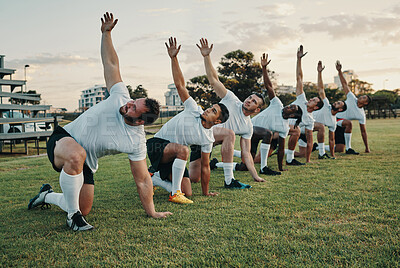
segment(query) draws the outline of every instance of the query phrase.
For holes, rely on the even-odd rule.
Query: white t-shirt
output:
[[[329,102],[327,98],[323,98],[324,106],[319,110],[315,111],[312,113],[315,120],[315,122],[321,123],[328,127],[329,131],[334,132],[335,132],[337,124],[336,117],[336,115],[332,115],[331,110],[332,112],[332,107]]]
[[[358,120],[360,124],[365,124],[366,122],[366,117],[364,109],[357,106],[357,99],[355,95],[351,92],[347,93],[347,98],[345,102],[347,106],[347,110],[343,112],[337,113],[337,118],[341,118],[349,120]]]
[[[204,128],[200,121],[202,121],[200,117],[203,112],[200,106],[199,107],[192,97],[189,97],[184,103],[184,111],[175,116],[165,124],[163,126],[153,137],[164,139],[169,141],[173,143],[177,143],[183,145],[200,145],[203,153],[211,153],[214,140],[213,132],[211,128],[209,129]]]
[[[307,101],[304,91],[302,94],[298,95],[296,99],[292,104],[298,105],[301,109],[303,114],[302,115],[302,120],[300,124],[299,125],[300,127],[304,126],[305,128],[309,130],[313,130],[314,126],[314,119],[312,113],[309,113],[307,110]],[[296,121],[296,119],[290,119],[289,122],[290,125],[294,125]]]
[[[245,139],[251,139],[253,132],[253,127],[250,116],[246,116],[243,114],[242,107],[243,103],[229,90],[227,90],[227,94],[225,96],[220,102],[225,105],[229,111],[229,119],[225,123],[214,126],[217,127],[221,127],[233,130],[235,134],[240,136]]]
[[[273,132],[278,132],[280,137],[285,138],[287,137],[289,130],[289,121],[283,118],[282,113],[283,105],[278,97],[274,97],[270,102],[269,106],[259,114],[252,118],[252,123],[254,126],[261,127],[265,128]]]
[[[124,83],[120,82],[113,85],[110,90],[110,96],[105,100],[95,105],[86,111],[71,123],[67,124],[64,128],[85,150],[87,154],[86,163],[93,173],[98,169],[98,158],[105,155],[119,153],[127,153],[130,160],[135,161],[139,161],[146,158],[146,141],[145,137],[144,126],[131,126],[125,123],[123,116],[119,112],[120,107],[124,105],[131,100],[127,89]]]

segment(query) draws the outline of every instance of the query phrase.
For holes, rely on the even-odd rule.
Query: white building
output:
[[[101,85],[95,85],[95,86],[88,89],[82,90],[81,97],[79,101],[79,109],[80,111],[84,111],[101,101],[109,97],[109,93],[106,87]]]
[[[296,88],[294,86],[286,85],[281,84],[283,85],[277,85],[276,90],[276,91],[278,95],[281,94],[289,94],[294,93],[296,92]]]
[[[165,97],[166,106],[179,106],[183,105],[183,104],[178,94],[175,84],[169,84],[168,86],[169,92],[168,90],[165,94],[164,93]]]
[[[358,75],[354,73],[354,70],[346,70],[342,72],[345,79],[348,84],[353,80],[358,79]],[[341,88],[342,90],[342,84],[341,84],[339,76],[334,76],[334,82],[340,90]]]

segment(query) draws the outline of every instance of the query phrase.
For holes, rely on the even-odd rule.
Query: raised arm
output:
[[[177,55],[179,52],[181,47],[180,44],[177,48],[177,46],[176,38],[169,37],[169,47],[167,43],[165,43],[168,53],[171,59],[171,64],[173,79],[179,95],[183,103],[187,100],[190,96],[185,86],[185,81],[181,70],[179,64],[177,57]]]
[[[218,97],[223,98],[224,98],[227,93],[227,90],[220,80],[219,81],[218,75],[215,69],[212,64],[210,57],[210,54],[213,48],[213,44],[212,43],[209,47],[207,39],[202,38],[201,40],[200,38],[200,47],[197,43],[196,45],[200,50],[201,53],[204,58],[204,61],[207,77],[211,85],[215,91]]]
[[[340,79],[342,86],[343,89],[346,95],[350,92],[350,90],[348,86],[347,82],[344,77],[342,71],[342,66],[339,60],[337,60],[336,63],[336,68],[338,72],[338,75]]]
[[[264,86],[266,89],[267,90],[269,99],[271,100],[275,97],[275,93],[273,88],[272,83],[268,75],[267,65],[269,64],[271,60],[268,60],[268,54],[263,53],[262,57],[261,58],[261,62],[262,70],[263,74]]]
[[[296,96],[300,95],[304,92],[303,89],[303,76],[301,64],[301,59],[309,52],[304,53],[303,51],[303,47],[301,44],[297,52],[297,56],[296,75]]]
[[[107,12],[104,14],[104,18],[105,19],[101,18],[102,25],[101,26],[102,35],[101,44],[101,55],[104,71],[104,75],[106,86],[108,90],[115,84],[122,81],[119,68],[119,60],[116,52],[113,45],[111,35],[111,31],[115,26],[119,20],[113,18],[113,14]]]
[[[325,66],[323,66],[321,61],[319,61],[317,66],[318,76],[318,90],[319,96],[322,100],[325,99],[326,95],[325,94],[324,87],[322,79],[322,72],[325,68]]]

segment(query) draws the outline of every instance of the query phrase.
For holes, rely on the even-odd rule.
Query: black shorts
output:
[[[159,171],[160,173],[160,178],[164,180],[170,180],[168,179],[172,172],[172,166],[174,161],[173,161],[166,163],[161,163],[161,161],[165,147],[171,142],[165,139],[157,138],[154,137],[147,140],[147,153],[151,163],[151,168],[150,166],[149,171],[153,173]],[[184,173],[183,177],[189,177],[189,173],[186,167]]]
[[[306,144],[307,142],[306,134],[301,133],[299,139],[303,140]]]
[[[57,141],[65,137],[72,137],[67,131],[58,125],[50,137],[47,143],[47,154],[50,161],[52,163],[53,169],[57,171],[57,172],[61,172],[61,169],[57,168],[54,163],[54,151],[56,144]],[[94,185],[94,181],[93,174],[91,170],[87,165],[85,162],[83,167],[84,183],[86,184],[90,184]]]
[[[190,162],[195,161],[199,159],[201,159],[201,155],[202,151],[201,150],[201,145],[191,145],[190,148],[191,148],[190,161]],[[210,159],[211,157],[212,151],[210,154]]]
[[[338,144],[345,144],[345,137],[344,139],[345,128],[343,127],[337,126],[335,132],[335,143]]]

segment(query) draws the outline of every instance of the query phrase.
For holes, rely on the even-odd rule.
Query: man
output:
[[[262,95],[258,93],[251,94],[243,103],[219,81],[217,73],[211,62],[210,55],[213,45],[209,46],[207,39],[200,39],[200,45],[196,44],[204,58],[205,67],[208,80],[223,104],[228,108],[230,115],[228,120],[224,123],[219,125],[213,129],[215,144],[222,144],[221,149],[225,181],[224,184],[225,188],[238,189],[250,188],[251,186],[240,182],[234,179],[233,172],[233,155],[235,139],[235,134],[241,136],[240,143],[242,154],[242,160],[246,165],[254,180],[258,182],[264,182],[265,180],[259,177],[254,165],[253,159],[250,153],[251,140],[253,129],[250,116],[259,112],[264,103]],[[196,148],[192,148],[190,171],[190,178],[194,181],[198,180],[199,174],[200,160]]]
[[[296,93],[297,99],[291,104],[295,104],[299,106],[303,112],[302,120],[298,128],[295,125],[295,121],[292,119],[289,120],[290,128],[289,133],[290,137],[288,143],[287,157],[286,164],[289,165],[304,165],[304,163],[301,163],[294,158],[294,151],[298,140],[300,135],[299,127],[304,127],[304,131],[307,139],[306,152],[305,156],[306,158],[306,162],[310,162],[310,158],[313,145],[313,137],[312,133],[314,128],[314,120],[311,112],[321,109],[323,106],[323,101],[319,97],[315,97],[307,101],[303,88],[303,75],[302,71],[301,62],[302,58],[308,53],[303,53],[303,47],[301,44],[297,52],[296,79]]]
[[[319,94],[319,97],[324,101],[324,106],[319,110],[313,112],[313,116],[315,120],[314,127],[313,131],[317,131],[317,136],[318,144],[314,143],[313,148],[318,149],[318,159],[324,159],[335,158],[334,150],[333,149],[335,146],[335,132],[337,124],[336,121],[336,115],[338,112],[342,112],[347,109],[347,105],[342,101],[336,101],[331,106],[325,94],[324,87],[322,77],[322,71],[326,68],[323,66],[321,61],[319,61],[317,66],[318,76],[318,81],[317,85]],[[299,154],[294,156],[305,156],[306,152],[306,148],[307,142],[304,136],[301,134],[299,142]],[[325,147],[324,143],[325,135],[325,126],[327,126],[329,130],[329,146],[331,154],[331,158],[325,151]]]
[[[93,106],[75,120],[63,128],[58,127],[49,139],[47,149],[49,159],[56,171],[60,172],[60,185],[63,193],[54,193],[49,184],[44,184],[40,190],[39,194],[29,201],[28,209],[47,204],[54,204],[67,212],[67,224],[73,231],[83,231],[93,229],[91,225],[87,223],[83,216],[88,214],[92,208],[94,193],[94,184],[93,175],[98,167],[98,158],[110,152],[119,152],[128,153],[132,173],[136,183],[142,205],[147,214],[155,218],[164,218],[172,213],[168,212],[156,212],[153,203],[153,191],[152,182],[147,170],[146,159],[145,135],[143,124],[151,124],[159,115],[159,104],[153,99],[140,99],[134,100],[130,99],[128,91],[122,81],[119,68],[119,60],[111,40],[111,30],[116,26],[118,19],[114,21],[113,14],[107,12],[101,20],[102,24],[101,29],[102,33],[101,54],[104,70],[104,75],[107,88],[110,92],[109,98]]]
[[[299,106],[294,104],[284,107],[280,99],[276,96],[270,79],[268,75],[267,66],[270,62],[270,59],[268,62],[268,54],[264,53],[261,59],[261,64],[263,73],[264,85],[267,90],[268,96],[270,100],[270,104],[268,108],[264,110],[252,119],[253,127],[253,134],[251,140],[251,153],[254,159],[256,154],[259,141],[262,140],[260,147],[260,157],[261,169],[259,173],[267,175],[281,175],[281,173],[270,169],[267,165],[267,161],[273,135],[275,132],[279,134],[278,147],[278,166],[280,171],[284,170],[282,166],[284,155],[285,139],[289,132],[289,118],[296,118],[297,121],[296,126],[300,123],[302,115],[302,111]]]
[[[352,124],[351,120],[358,120],[359,122],[361,134],[365,147],[365,152],[368,153],[370,152],[367,135],[366,128],[366,117],[364,107],[370,104],[372,100],[368,95],[363,95],[358,98],[351,92],[345,79],[342,72],[342,66],[339,60],[336,63],[336,68],[344,91],[347,97],[345,102],[347,106],[347,110],[343,112],[337,113],[337,127],[335,133],[335,140],[336,144],[335,149],[336,152],[344,152],[346,148],[346,154],[353,154],[358,155],[359,153],[355,151],[351,148]]]
[[[191,187],[186,168],[186,164],[189,154],[189,150],[187,145],[197,145],[201,147],[201,177],[202,191],[204,195],[209,196],[219,194],[208,191],[210,176],[209,157],[214,140],[213,133],[211,128],[215,125],[226,121],[229,117],[229,113],[226,107],[222,104],[216,104],[204,111],[200,108],[189,94],[185,86],[185,81],[178,62],[177,55],[179,53],[181,46],[177,47],[176,38],[169,38],[169,45],[165,43],[171,60],[173,79],[179,95],[185,107],[184,111],[180,113],[166,123],[147,143],[148,155],[152,165],[151,169],[155,172],[152,178],[155,185],[161,186],[170,192],[169,201],[176,203],[186,204],[194,203],[183,195],[191,196]]]

